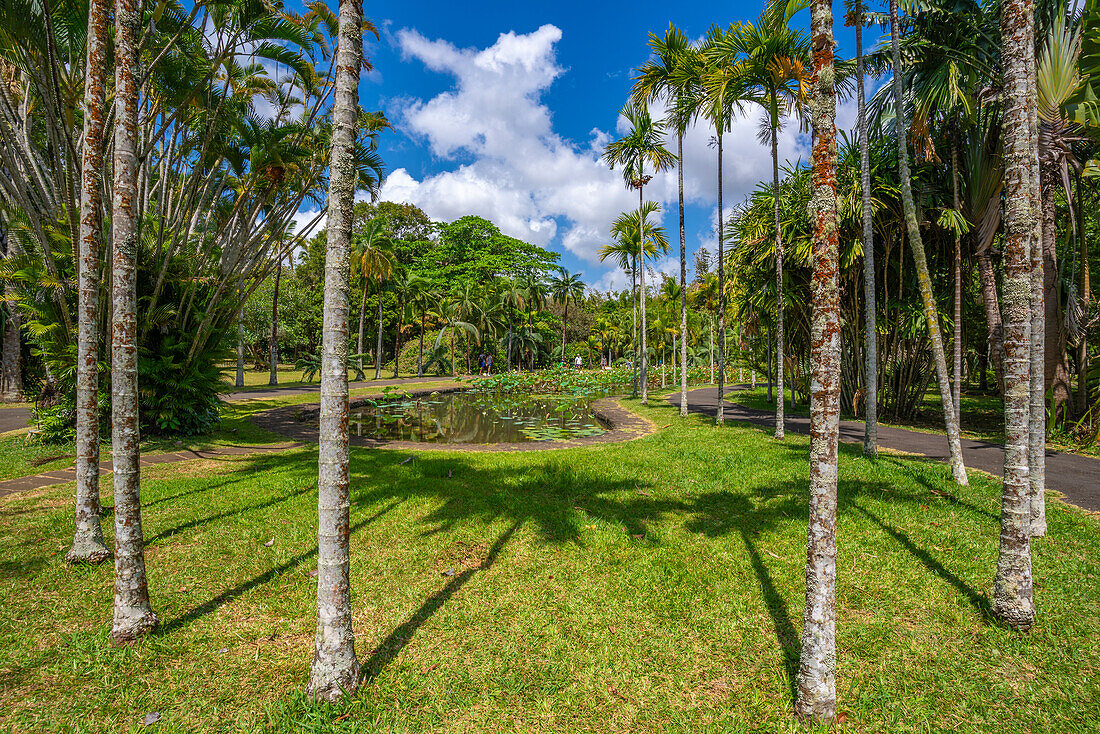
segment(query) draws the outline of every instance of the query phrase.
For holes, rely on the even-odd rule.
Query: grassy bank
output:
[[[145,713],[160,712],[159,732],[550,732],[799,732],[790,714],[803,606],[808,439],[793,436],[780,444],[752,427],[716,428],[699,415],[683,418],[657,400],[647,410],[627,401],[663,429],[631,443],[559,451],[503,454],[352,450],[352,563],[355,628],[368,680],[354,700],[334,707],[309,705],[300,695],[311,659],[316,531],[316,450],[156,467],[143,477],[150,590],[163,628],[133,649],[111,649],[108,640],[112,596],[110,567],[71,569],[61,561],[71,530],[70,485],[0,500],[0,679],[5,696],[0,727],[20,731],[138,731]],[[1100,705],[1100,638],[1094,627],[1100,616],[1100,518],[1052,501],[1049,537],[1034,544],[1039,623],[1028,636],[1008,632],[989,623],[989,594],[997,554],[999,485],[977,474],[968,488],[953,487],[940,463],[888,457],[869,463],[854,447],[842,447],[838,544],[838,689],[846,732],[1091,731]]]

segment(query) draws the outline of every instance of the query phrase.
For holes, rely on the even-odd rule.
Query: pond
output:
[[[386,440],[449,444],[521,443],[571,439],[601,435],[610,429],[592,413],[588,399],[517,396],[472,392],[454,392],[399,399],[378,401],[375,406],[353,407],[350,419],[350,435]]]

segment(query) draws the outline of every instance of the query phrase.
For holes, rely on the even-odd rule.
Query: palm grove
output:
[[[11,398],[32,385],[44,433],[75,431],[78,472],[71,563],[115,561],[114,643],[126,644],[157,628],[146,585],[141,524],[140,433],[202,433],[217,422],[222,365],[236,348],[239,382],[247,359],[277,375],[277,362],[288,357],[320,379],[317,632],[308,689],[316,698],[337,699],[361,682],[351,625],[349,571],[348,374],[470,373],[481,354],[493,354],[498,369],[533,369],[581,355],[588,364],[628,362],[643,403],[650,388],[678,382],[684,414],[689,382],[723,383],[761,374],[776,390],[776,439],[784,439],[785,407],[808,403],[811,429],[806,601],[795,712],[808,719],[835,715],[836,486],[840,411],[866,417],[865,453],[876,455],[876,420],[911,418],[931,385],[940,402],[956,482],[967,482],[960,445],[962,386],[1000,394],[1004,408],[1005,458],[999,558],[995,574],[993,613],[1004,625],[1027,631],[1035,621],[1029,542],[1044,529],[1043,455],[1051,431],[1095,438],[1098,374],[1089,364],[1097,326],[1090,279],[1096,97],[1089,82],[1099,39],[1093,4],[1074,15],[1056,3],[924,4],[907,15],[848,2],[841,19],[857,29],[857,59],[835,56],[833,5],[825,0],[770,2],[755,21],[714,28],[696,45],[674,26],[649,40],[651,53],[622,112],[629,131],[603,155],[639,200],[612,223],[602,257],[625,269],[632,286],[622,293],[587,293],[579,277],[559,269],[555,254],[512,238],[478,216],[437,224],[411,205],[355,202],[357,192],[376,195],[384,175],[378,144],[390,123],[358,105],[363,35],[375,32],[356,0],[341,0],[338,14],[317,2],[300,14],[270,3],[139,4],[129,0],[43,6],[0,2],[0,199],[4,252],[4,393]],[[697,124],[714,133],[718,252],[699,252],[689,281],[682,170],[684,134]],[[761,117],[760,136],[771,152],[771,175],[726,219],[722,192],[723,136],[745,114]],[[649,264],[673,247],[644,188],[655,175],[677,170],[679,276],[658,278]],[[99,496],[100,435],[109,430],[114,464],[114,550],[104,543]],[[812,135],[810,165],[784,165],[778,131],[799,124]],[[858,100],[854,140],[835,128],[837,95]],[[293,217],[311,205],[328,216],[321,234],[294,230]],[[875,24],[890,28],[878,48],[863,57],[861,35]],[[882,80],[868,100],[868,78]],[[809,33],[797,26],[809,8]]]

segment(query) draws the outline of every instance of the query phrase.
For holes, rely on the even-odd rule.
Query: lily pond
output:
[[[353,407],[350,418],[351,435],[386,440],[455,444],[521,443],[571,439],[601,435],[610,429],[592,413],[588,398],[564,397],[539,397],[471,392],[454,392],[389,400],[382,400],[360,407]]]

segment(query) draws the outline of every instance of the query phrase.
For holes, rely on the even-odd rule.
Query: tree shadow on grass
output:
[[[152,537],[145,539],[144,544],[147,547],[157,542],[171,537],[185,531],[219,520],[256,510],[264,509],[292,499],[313,489],[313,487],[307,486],[301,489],[257,503],[221,512],[201,518],[197,518],[165,530]]]
[[[930,481],[919,472],[913,472],[898,459],[894,458],[886,458],[885,462],[894,466],[918,482],[934,496],[945,500],[954,506],[962,508],[970,512],[999,522],[1000,516],[972,504],[959,498],[950,492],[934,487]],[[925,457],[909,457],[908,461],[916,461],[924,463],[942,463],[937,460]]]

